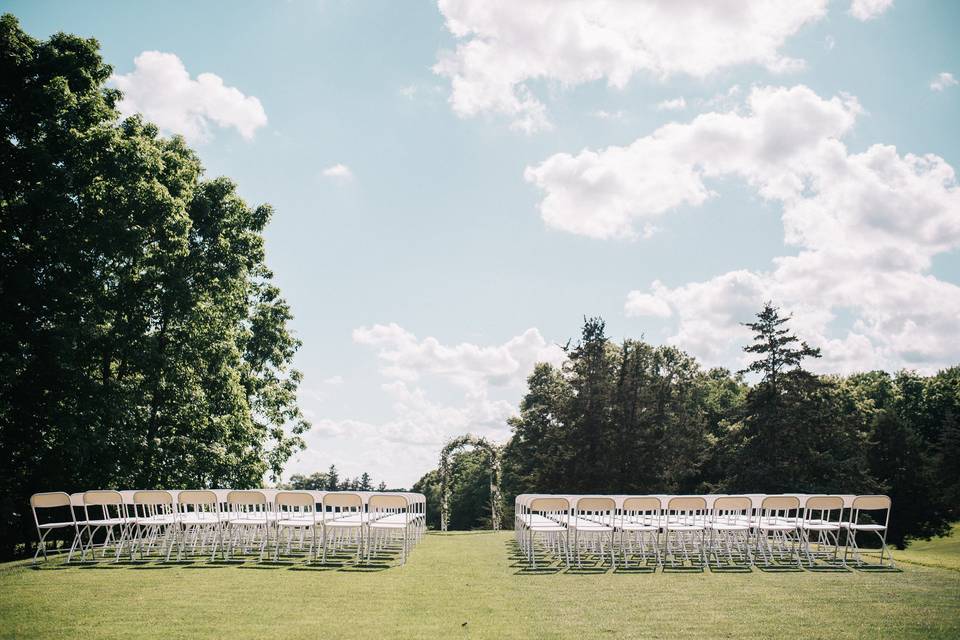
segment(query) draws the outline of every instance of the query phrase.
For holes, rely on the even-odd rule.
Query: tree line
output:
[[[43,490],[75,491],[107,487],[259,487],[266,473],[278,478],[288,457],[304,444],[300,435],[309,427],[295,401],[301,374],[289,366],[300,343],[287,328],[292,316],[265,262],[262,232],[273,214],[269,206],[248,207],[228,178],[205,178],[198,156],[178,137],[161,137],[156,127],[137,116],[120,121],[116,106],[121,93],[105,86],[112,69],[102,61],[97,41],[60,33],[40,42],[23,32],[13,15],[0,17],[0,319],[0,541],[0,556],[8,556],[35,539],[28,496]]]
[[[889,539],[901,547],[909,540],[948,533],[950,522],[960,518],[960,366],[927,377],[905,370],[893,374],[877,371],[841,376],[814,375],[804,368],[804,362],[820,356],[820,351],[797,340],[776,308],[768,303],[749,326],[755,339],[744,349],[756,358],[743,372],[701,367],[694,358],[674,346],[654,346],[641,340],[611,341],[600,318],[585,320],[579,341],[566,347],[567,359],[560,368],[541,362],[532,372],[503,454],[503,488],[509,520],[514,496],[526,492],[589,493],[886,493],[894,500]],[[454,455],[450,528],[475,528],[489,524],[489,481],[487,460],[482,452],[468,451]],[[430,496],[438,491],[436,472],[427,473],[414,487]],[[427,511],[432,525],[438,523],[438,514]]]
[[[381,481],[379,484],[375,485],[369,473],[365,472],[356,478],[341,477],[339,471],[334,464],[325,472],[317,472],[310,474],[292,474],[288,482],[280,484],[279,488],[294,490],[341,491],[388,491],[386,482]],[[398,492],[404,489],[397,489]]]

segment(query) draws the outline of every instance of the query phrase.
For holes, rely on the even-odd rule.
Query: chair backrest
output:
[[[119,492],[111,490],[93,490],[84,492],[83,499],[84,505],[89,506],[123,505],[123,499]]]
[[[267,499],[263,492],[255,490],[234,490],[227,493],[227,503],[232,506],[266,505]]]
[[[278,508],[283,507],[297,507],[303,509],[315,510],[315,499],[310,493],[298,491],[279,491],[275,497],[275,504]]]
[[[892,503],[890,498],[885,495],[858,495],[853,501],[853,508],[859,510],[889,510]]]
[[[326,510],[327,507],[336,508],[357,508],[362,510],[363,504],[362,498],[359,494],[353,493],[330,492],[323,496],[323,505]]]
[[[44,492],[33,494],[30,499],[31,507],[35,509],[40,508],[54,508],[58,507],[71,506],[71,502],[70,495],[64,492]]]
[[[752,502],[750,498],[746,496],[722,496],[715,499],[713,503],[713,508],[715,512],[743,511],[749,513],[752,508]]]
[[[616,503],[614,499],[609,497],[582,497],[577,500],[575,505],[578,512],[613,512],[616,508]]]
[[[145,490],[143,491],[136,491],[133,495],[133,503],[139,505],[173,505],[173,497],[169,492],[161,490]]]
[[[661,510],[661,502],[658,497],[648,496],[646,497],[629,497],[624,500],[622,506],[623,511],[654,512]]]
[[[372,495],[368,501],[368,510],[372,511],[395,510],[407,510],[409,507],[409,501],[405,496],[399,495]]]
[[[840,496],[834,496],[824,495],[822,496],[811,496],[806,499],[805,506],[808,511],[827,511],[842,510],[844,507],[844,499]]]
[[[208,490],[183,490],[178,493],[177,500],[178,504],[183,505],[194,505],[215,506],[218,502],[216,494]]]
[[[761,503],[761,508],[766,511],[781,511],[798,510],[800,507],[800,499],[796,496],[766,496]]]
[[[529,501],[528,511],[532,512],[569,512],[570,508],[570,503],[567,498],[557,497],[544,497],[540,498],[535,498]]]
[[[702,511],[706,510],[706,499],[701,496],[677,496],[669,499],[667,507],[669,511],[685,512],[694,511]]]

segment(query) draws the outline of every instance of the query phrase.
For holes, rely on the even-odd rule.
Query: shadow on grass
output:
[[[709,569],[711,573],[722,574],[742,574],[753,573],[753,567],[749,565],[742,565],[733,564],[729,565],[710,565]]]
[[[560,566],[539,566],[535,568],[531,566],[526,566],[515,571],[513,575],[524,576],[547,575],[554,575],[560,573],[564,569]]]
[[[652,574],[656,573],[657,567],[656,565],[646,565],[624,566],[618,566],[614,571],[615,574],[622,574],[626,575],[637,574]]]

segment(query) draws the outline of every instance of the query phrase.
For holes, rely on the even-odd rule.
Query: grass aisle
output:
[[[430,534],[414,551],[407,566],[376,571],[245,565],[109,565],[31,570],[28,563],[0,564],[0,638],[221,638],[373,638],[414,637],[437,638],[591,638],[596,636],[650,638],[680,633],[714,638],[767,637],[914,638],[960,638],[960,571],[903,563],[901,573],[721,573],[684,574],[588,573],[518,574],[509,533]],[[955,563],[953,539],[944,551],[921,550],[925,558],[938,555]]]

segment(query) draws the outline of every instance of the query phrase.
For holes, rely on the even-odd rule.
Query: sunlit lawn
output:
[[[959,638],[960,630],[960,537],[921,543],[899,558],[942,567],[901,563],[901,573],[836,572],[664,573],[523,573],[513,549],[511,533],[429,534],[404,566],[357,571],[350,567],[317,567],[261,565],[251,562],[238,565],[111,565],[65,568],[53,562],[36,571],[24,562],[0,565],[0,636],[31,638],[195,638],[381,638],[404,637],[451,638],[525,638],[662,637],[680,633],[702,638],[729,637]]]

